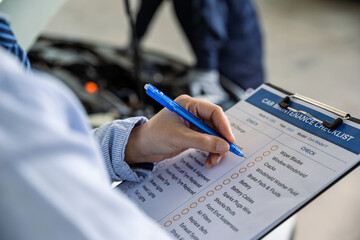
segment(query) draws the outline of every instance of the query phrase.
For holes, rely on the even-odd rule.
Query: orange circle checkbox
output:
[[[175,221],[179,220],[179,219],[182,217],[178,214],[174,216],[173,219]]]
[[[194,208],[197,207],[197,202],[194,202],[190,204],[190,208]]]
[[[248,166],[249,168],[254,166],[256,164],[254,162],[250,162],[247,164],[247,168]]]
[[[173,221],[171,221],[170,220],[166,222],[165,221],[164,226],[167,227],[171,226],[172,222]]]
[[[226,185],[230,183],[232,181],[229,179],[225,179],[223,182],[224,185]]]
[[[206,200],[206,197],[205,196],[201,196],[198,200],[198,202],[202,202]]]
[[[205,194],[208,196],[212,196],[214,193],[214,191],[212,190],[209,191]]]
[[[189,209],[187,208],[184,209],[180,212],[184,215],[186,215],[189,211]]]
[[[270,148],[272,152],[273,151],[274,151],[278,149],[278,145],[275,145]]]
[[[247,168],[244,167],[240,169],[239,172],[242,173],[246,172]]]
[[[240,175],[238,173],[235,173],[231,175],[232,180],[233,179],[235,179]]]

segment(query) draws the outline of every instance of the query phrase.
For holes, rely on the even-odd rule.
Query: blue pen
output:
[[[174,112],[195,126],[200,130],[205,133],[216,136],[222,138],[228,142],[230,146],[230,151],[235,154],[239,156],[244,157],[244,154],[232,143],[225,139],[226,138],[212,128],[185,109],[170,98],[151,84],[147,84],[143,87],[146,89],[146,94],[147,94],[155,100],[171,111]]]

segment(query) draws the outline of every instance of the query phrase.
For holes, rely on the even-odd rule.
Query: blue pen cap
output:
[[[146,89],[146,94],[147,94],[155,100],[157,101],[165,107],[172,111],[174,111],[174,106],[170,103],[174,102],[172,100],[152,85],[148,83],[144,87],[145,91]]]

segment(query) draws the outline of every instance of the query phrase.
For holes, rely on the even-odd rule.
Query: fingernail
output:
[[[225,152],[229,150],[229,145],[228,143],[223,141],[219,141],[217,144],[216,149],[216,151],[221,152]]]

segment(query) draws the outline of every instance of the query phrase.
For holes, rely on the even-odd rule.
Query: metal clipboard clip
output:
[[[299,94],[295,93],[295,94],[284,97],[280,103],[279,104],[280,107],[287,109],[292,111],[301,113],[322,124],[331,130],[333,130],[343,123],[343,120],[346,120],[351,118],[350,114],[347,113],[317,101]],[[311,104],[315,106],[319,107],[335,114],[339,116],[339,117],[332,122],[324,121],[321,120],[304,111],[295,109],[289,106],[289,101],[290,103],[291,99],[298,99]]]

